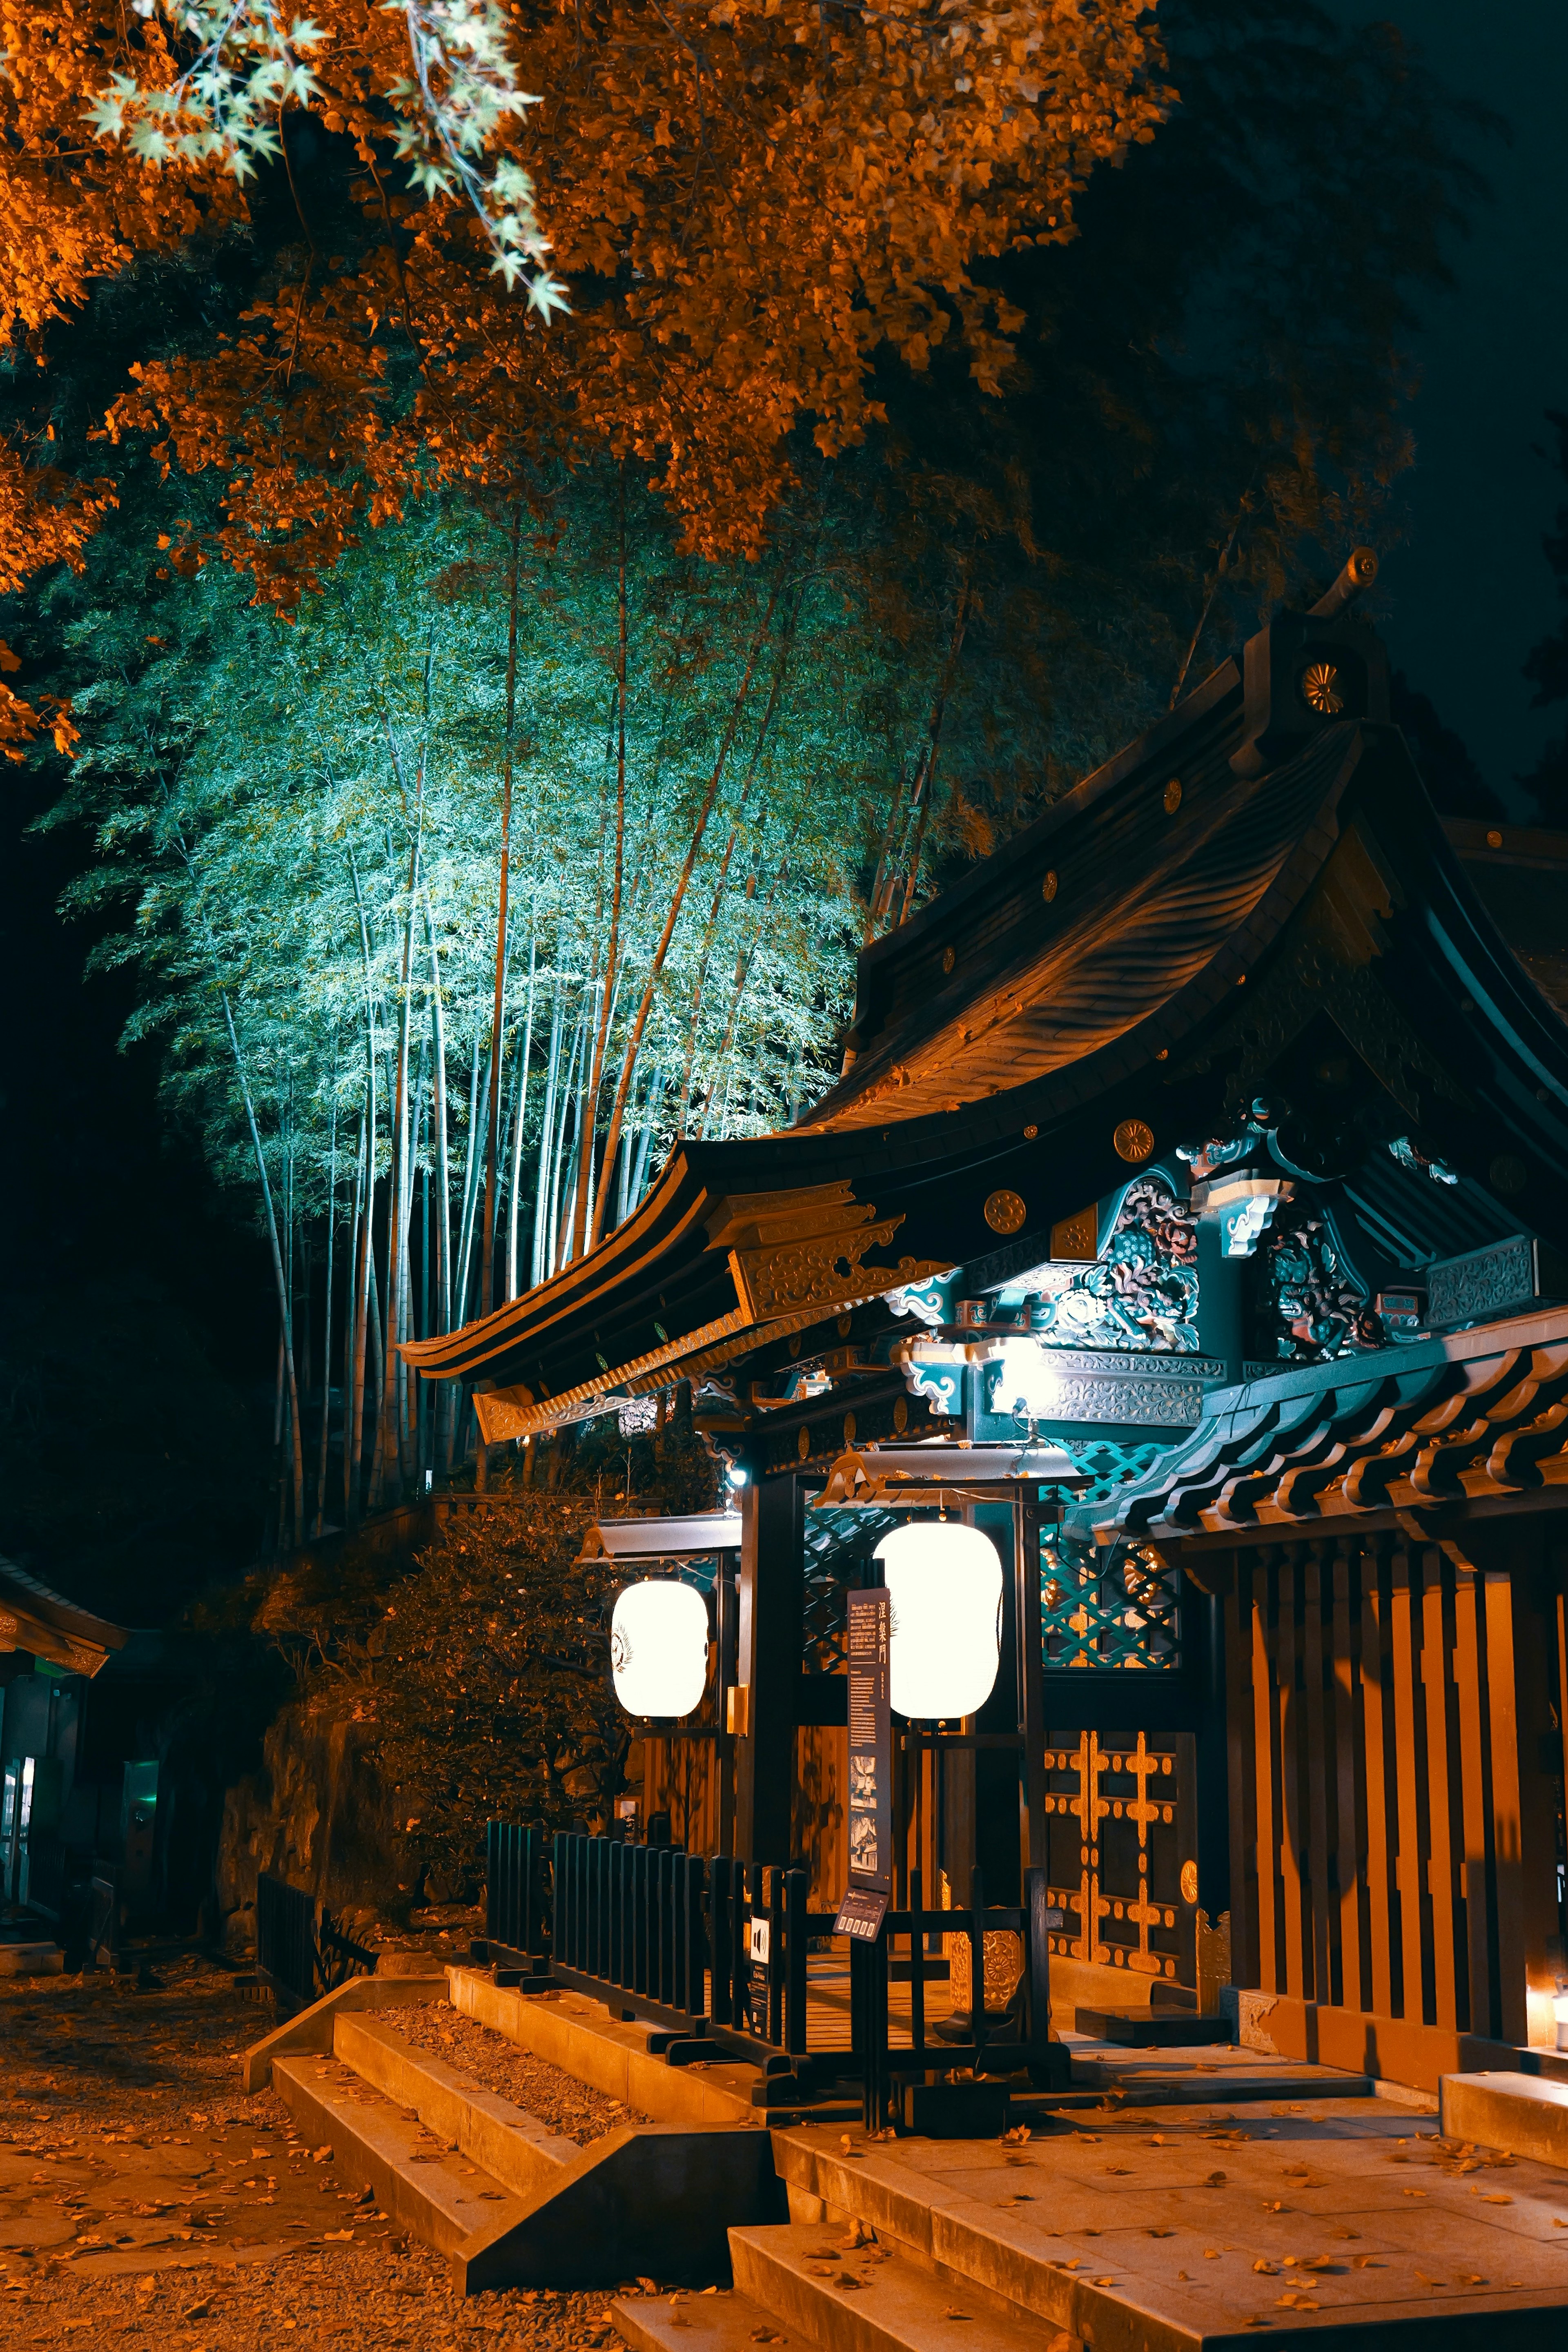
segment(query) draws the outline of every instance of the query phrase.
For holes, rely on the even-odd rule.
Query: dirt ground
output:
[[[237,1993],[228,1970],[189,1958],[160,1967],[143,1990],[105,1974],[0,1981],[0,2344],[51,2352],[83,2339],[121,2352],[277,2352],[282,2344],[555,2352],[621,2346],[607,2314],[608,2295],[500,2291],[464,2299],[454,2294],[441,2257],[400,2234],[372,2202],[338,2182],[330,2155],[303,2142],[273,2093],[240,2094],[237,2054],[271,2026],[270,2010]],[[584,2140],[626,2116],[588,2112],[597,2095],[543,2067],[529,2105],[554,2097],[553,2127]],[[436,2044],[469,2072],[468,2054]]]

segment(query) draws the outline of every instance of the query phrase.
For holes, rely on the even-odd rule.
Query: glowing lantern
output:
[[[1026,1338],[1004,1342],[1001,1365],[996,1376],[993,1411],[1033,1423],[1047,1415],[1059,1397],[1059,1380],[1037,1340]]]
[[[996,1548],[983,1532],[957,1521],[910,1523],[884,1537],[877,1550],[891,1601],[890,1701],[893,1708],[907,1717],[922,1719],[952,1719],[975,1713],[991,1693],[998,1673],[1003,1571]]]
[[[670,1579],[642,1581],[621,1591],[612,1616],[611,1655],[615,1690],[619,1704],[631,1716],[664,1718],[685,1717],[700,1705],[706,1685],[709,1630],[706,1602],[693,1587]]]

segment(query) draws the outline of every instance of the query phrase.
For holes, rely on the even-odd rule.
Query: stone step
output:
[[[335,2019],[346,2011],[383,2011],[401,2005],[438,2000],[447,1992],[447,1971],[438,1963],[415,1972],[404,1969],[385,1977],[378,1973],[353,1978],[281,2023],[241,2055],[241,2080],[247,2095],[268,2087],[275,2058],[332,2051]]]
[[[1332,2098],[1363,2099],[1374,2095],[1371,2076],[1211,2045],[1208,2059],[1188,2057],[1158,2047],[1114,2048],[1105,2042],[1088,2047],[1075,2042],[1072,2052],[1072,2078],[1075,2087],[1101,2090],[1139,2106]]]
[[[773,2352],[805,2352],[810,2339],[784,2328],[775,2316],[738,2291],[721,2291],[712,2294],[623,2297],[609,2304],[618,2332],[635,2352],[750,2352],[758,2345],[772,2347]]]
[[[530,1994],[497,1984],[479,1969],[458,1966],[448,1969],[450,2000],[461,2011],[581,2081],[660,2123],[694,2125],[752,2122],[756,2115],[752,2095],[757,2077],[753,2067],[724,2059],[716,2050],[713,2063],[668,2064],[661,2053],[648,2050],[649,2028],[612,2016],[605,2004],[568,1990]]]
[[[423,2051],[415,2052],[385,2016],[348,2011],[336,2017],[332,2053],[360,2078],[416,2117],[437,2139],[483,2168],[512,2196],[527,2200],[546,2185],[559,2186],[583,2152],[575,2141],[552,2132],[534,2116],[507,2099],[485,2090],[459,2071]]]
[[[996,2297],[978,2293],[975,2281],[943,2276],[875,2242],[846,2251],[841,2232],[829,2226],[794,2224],[731,2230],[731,2260],[737,2291],[789,2331],[827,2352],[952,2352],[956,2341],[983,2345],[985,2352],[1066,2352],[1076,2341],[1068,2322],[1073,2308],[1073,2283],[1053,2273],[1034,2312],[1017,2311],[1004,2316]]]
[[[0,1941],[0,1977],[16,1977],[63,1973],[64,1957],[62,1948],[52,1941]]]
[[[1228,2044],[1234,2038],[1231,2022],[1223,2014],[1152,2009],[1109,2011],[1079,2007],[1075,2013],[1076,2032],[1095,2041],[1138,2048],[1162,2048]]]
[[[373,2188],[381,2209],[415,2237],[452,2256],[516,2224],[523,2203],[455,2148],[442,2146],[415,2116],[324,2055],[279,2056],[272,2061],[271,2083],[304,2135],[318,2146],[330,2146],[340,2176],[357,2188]]]
[[[596,2287],[640,2275],[702,2283],[728,2273],[730,2223],[773,2219],[785,2210],[768,2134],[754,2125],[623,2126],[584,2147],[550,2132],[533,2116],[403,2040],[388,2018],[342,2011],[333,2018],[333,2052],[273,2057],[271,2081],[304,2130],[331,2147],[349,2180],[371,2188],[395,2221],[449,2256],[454,2277],[466,2294],[494,2286]]]
[[[1480,2072],[1439,2078],[1439,2119],[1445,2137],[1529,2158],[1544,2164],[1568,2168],[1568,2083],[1515,2072]]]

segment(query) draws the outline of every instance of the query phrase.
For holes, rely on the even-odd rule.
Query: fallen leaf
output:
[[[1510,2194],[1499,2192],[1489,2192],[1481,2195],[1480,2201],[1494,2205],[1510,2205],[1513,2200]]]
[[[1321,2310],[1321,2305],[1304,2294],[1292,2293],[1279,2296],[1278,2300],[1279,2306],[1314,2312]]]
[[[945,2318],[952,2321],[967,2321],[973,2316],[965,2312],[955,2309],[950,2309],[943,2314]]]
[[[1271,2275],[1276,2273],[1277,2266],[1267,2259],[1259,2257],[1253,2262],[1252,2268],[1254,2273]]]
[[[352,2227],[340,2231],[323,2232],[323,2242],[348,2242],[353,2238],[353,2231]]]

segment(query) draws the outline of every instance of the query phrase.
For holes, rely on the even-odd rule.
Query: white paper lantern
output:
[[[701,1701],[707,1679],[708,1612],[701,1595],[690,1585],[668,1579],[643,1581],[626,1589],[617,1599],[612,1617],[611,1654],[615,1689],[618,1702],[631,1716],[664,1718],[682,1717],[691,1713]]]
[[[877,1550],[891,1601],[890,1702],[895,1710],[915,1719],[953,1719],[977,1712],[994,1686],[999,1663],[1003,1568],[994,1544],[979,1530],[958,1522],[939,1520],[910,1523],[885,1537]]]

